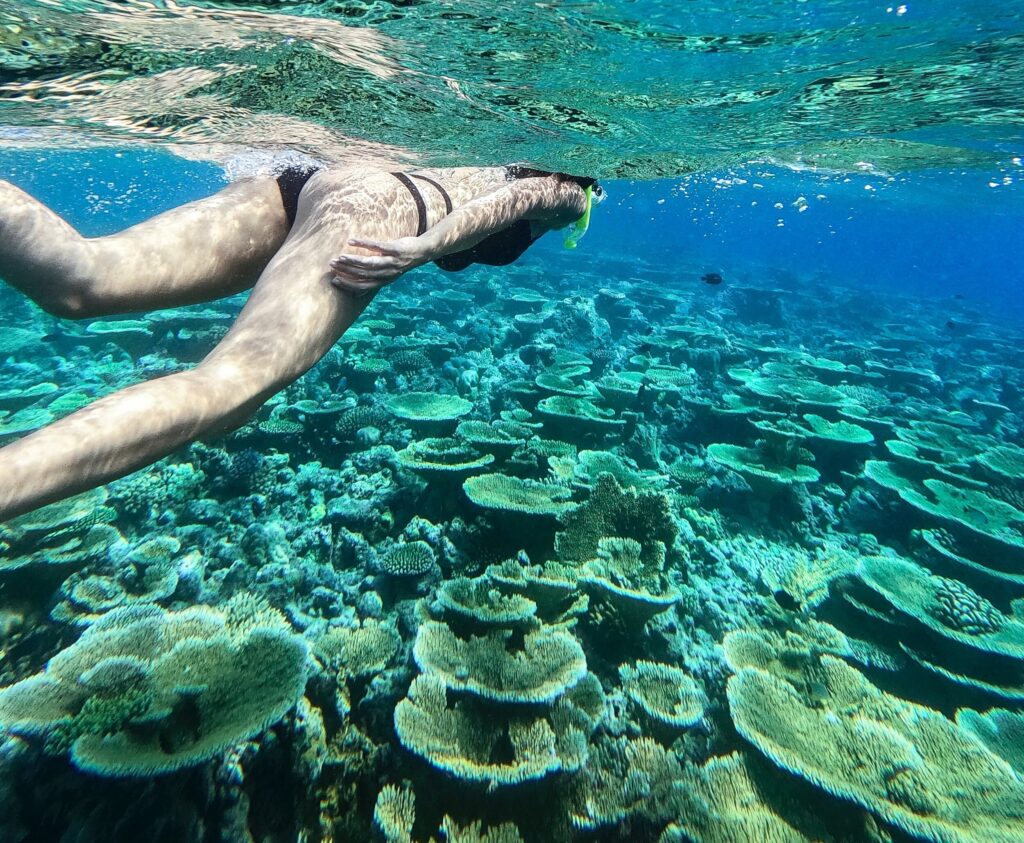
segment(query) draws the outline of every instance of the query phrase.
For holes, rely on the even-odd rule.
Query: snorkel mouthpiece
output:
[[[593,201],[593,186],[588,186],[585,190],[585,209],[583,215],[576,221],[564,240],[563,244],[566,249],[575,249],[582,238],[588,230],[590,220]]]

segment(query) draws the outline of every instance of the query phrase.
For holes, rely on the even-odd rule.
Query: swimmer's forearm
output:
[[[100,399],[89,406],[0,449],[0,521],[113,480],[152,463],[204,434],[240,422],[251,410],[234,390],[227,389],[223,380],[196,369],[141,383]]]
[[[556,182],[549,179],[531,179],[524,182],[515,182],[470,202],[454,211],[419,237],[426,262],[451,253],[471,248],[489,236],[506,229],[519,220],[532,219],[557,225],[563,225],[580,216],[585,209],[585,194],[574,183]]]

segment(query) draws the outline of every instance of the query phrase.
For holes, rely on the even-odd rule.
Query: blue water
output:
[[[609,255],[664,267],[683,266],[677,284],[697,284],[694,268],[722,271],[723,276],[774,268],[808,280],[813,276],[846,286],[941,300],[960,295],[957,306],[977,307],[995,319],[1024,320],[1024,169],[1019,158],[1008,156],[1006,165],[985,170],[926,170],[893,176],[883,173],[840,175],[762,165],[680,178],[644,182],[606,181],[609,198],[593,216],[591,227],[575,260],[596,262]],[[7,178],[50,205],[88,236],[108,234],[180,204],[212,194],[226,183],[221,168],[158,152],[101,150],[80,153],[0,150],[0,178]],[[562,254],[560,238],[548,235],[525,255],[523,265],[540,264]]]

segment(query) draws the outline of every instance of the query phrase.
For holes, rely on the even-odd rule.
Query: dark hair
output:
[[[596,183],[596,179],[588,177],[576,176],[564,173],[545,171],[520,165],[507,165],[506,170],[506,179],[511,181],[524,178],[547,177],[554,176],[560,181],[570,181],[575,183],[585,190]]]

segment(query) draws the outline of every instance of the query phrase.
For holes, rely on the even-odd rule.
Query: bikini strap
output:
[[[420,192],[409,176],[401,172],[391,172],[390,174],[400,181],[409,191],[416,205],[418,215],[418,219],[416,236],[422,235],[427,229],[427,211],[425,203]]]
[[[414,178],[424,181],[431,185],[439,191],[443,198],[446,209],[446,215],[452,213],[452,203],[449,195],[443,187],[436,181],[426,176],[418,174],[409,174]]]

